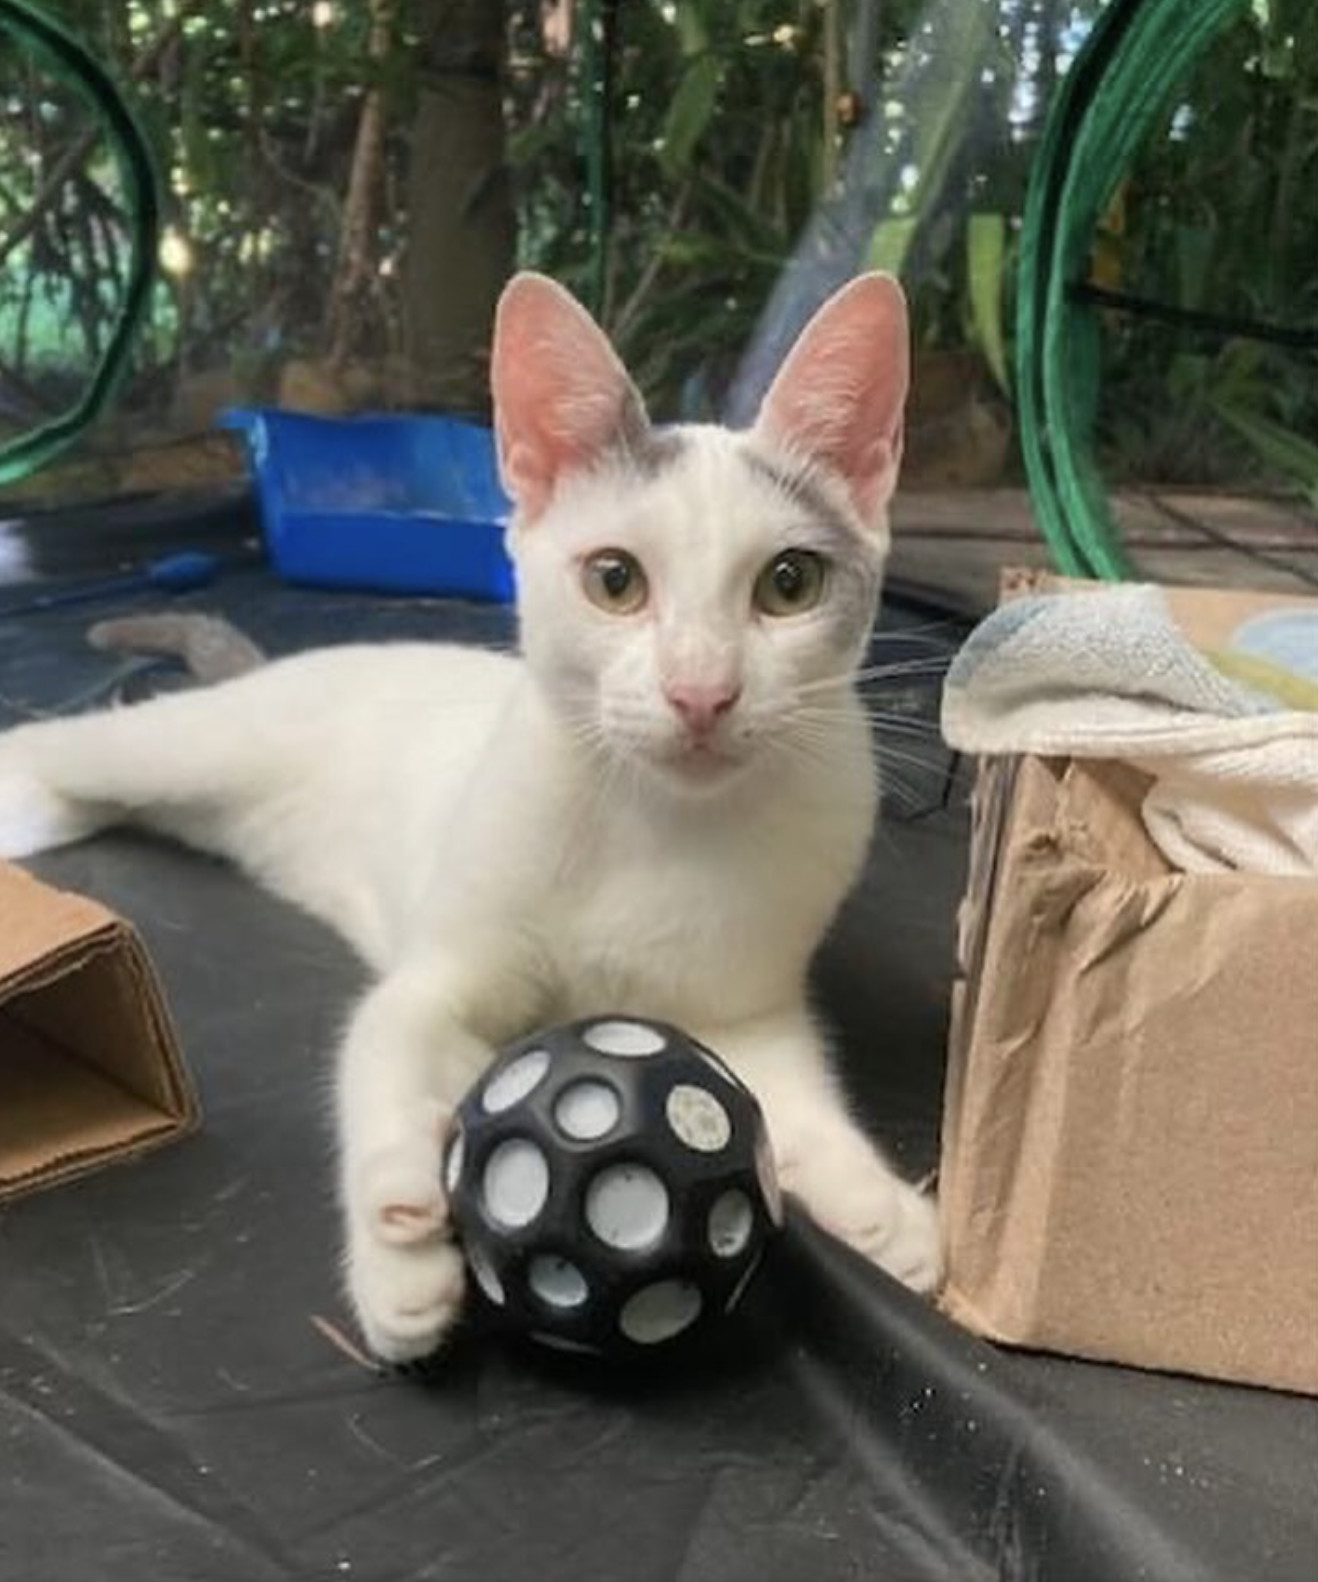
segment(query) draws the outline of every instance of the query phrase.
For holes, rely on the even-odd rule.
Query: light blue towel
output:
[[[1281,698],[1305,695],[1318,679],[1318,609],[1277,612],[1248,620],[1232,636],[1226,652],[1211,659],[1187,641],[1155,586],[1119,585],[1108,588],[1021,597],[996,610],[971,635],[949,669],[942,702],[942,726],[949,744],[968,753],[1104,758],[1130,762],[1155,778],[1142,810],[1149,833],[1173,863],[1192,871],[1232,869],[1308,875],[1318,874],[1318,713],[1287,706]]]

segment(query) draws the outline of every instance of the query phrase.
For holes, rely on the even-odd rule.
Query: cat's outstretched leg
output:
[[[339,1160],[348,1289],[362,1330],[374,1353],[396,1363],[426,1356],[436,1348],[458,1315],[465,1283],[462,1257],[453,1241],[442,1177],[443,1145],[456,1103],[491,1058],[494,1044],[534,1020],[537,1009],[531,975],[517,970],[498,942],[471,938],[460,955],[434,949],[384,978],[360,1003],[341,1050],[338,1083]]]
[[[0,733],[0,858],[23,859],[57,846],[69,844],[125,818],[128,800],[108,792],[107,782],[122,782],[131,765],[140,779],[151,772],[155,754],[144,753],[140,723],[125,709],[105,713],[22,725]],[[130,784],[119,791],[146,790]]]
[[[20,765],[6,766],[0,753],[0,858],[21,860],[58,846],[69,844],[94,833],[114,821],[113,812],[96,803],[73,799],[57,790],[47,779]]]
[[[386,959],[412,894],[413,874],[373,832],[389,831],[401,847],[425,834],[412,820],[421,803],[408,792],[409,776],[398,769],[400,748],[394,723],[404,712],[388,702],[401,672],[402,688],[427,693],[406,653],[352,692],[350,685],[371,662],[358,648],[346,647],[281,661],[219,685],[164,696],[142,704],[24,725],[0,733],[0,857],[23,859],[116,825],[134,825],[237,863],[249,876],[333,926],[373,964]]]
[[[901,1179],[850,1117],[829,1068],[820,1036],[804,1008],[752,1023],[712,1030],[705,1040],[729,1062],[755,1092],[764,1110],[781,1187],[798,1198],[814,1221],[917,1292],[929,1293],[939,1285],[942,1267],[935,1201]]]
[[[117,823],[140,822],[212,849],[224,850],[220,825],[237,783],[258,773],[250,748],[253,720],[236,712],[227,687],[162,698],[145,704],[20,725],[0,733],[0,856],[19,859],[78,840]]]

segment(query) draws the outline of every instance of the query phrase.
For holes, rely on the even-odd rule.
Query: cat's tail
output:
[[[145,654],[179,659],[199,682],[210,684],[244,674],[265,664],[267,658],[260,648],[226,619],[202,614],[173,612],[130,616],[102,621],[91,627],[86,637],[91,645],[100,650],[128,655]]]

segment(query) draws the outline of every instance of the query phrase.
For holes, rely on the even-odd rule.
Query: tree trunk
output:
[[[340,370],[346,364],[359,336],[377,267],[376,235],[384,165],[385,113],[383,95],[378,87],[372,87],[365,96],[360,113],[343,212],[339,249],[328,314],[330,348],[328,358],[331,369]],[[392,16],[391,0],[371,0],[371,24],[368,51],[372,64],[378,64],[387,54]]]
[[[515,261],[516,226],[505,152],[501,83],[505,22],[503,0],[425,0],[420,8],[422,65],[419,100],[412,128],[408,192],[410,227],[403,288],[412,403],[418,406],[477,416],[487,416],[489,348],[495,303]]]

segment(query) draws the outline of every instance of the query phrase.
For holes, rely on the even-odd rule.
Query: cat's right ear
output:
[[[504,290],[496,312],[491,377],[500,466],[505,487],[516,502],[522,522],[531,522],[543,512],[563,476],[594,467],[610,450],[635,443],[649,427],[642,400],[605,335],[571,294],[546,276],[527,272],[516,275]]]
[[[903,413],[909,385],[909,334],[905,299],[898,281],[884,273],[868,273],[851,280],[822,305],[793,346],[764,399],[756,424],[756,433],[806,466],[819,466],[845,482],[861,521],[874,530],[886,525],[885,510],[896,483],[902,451]]]

